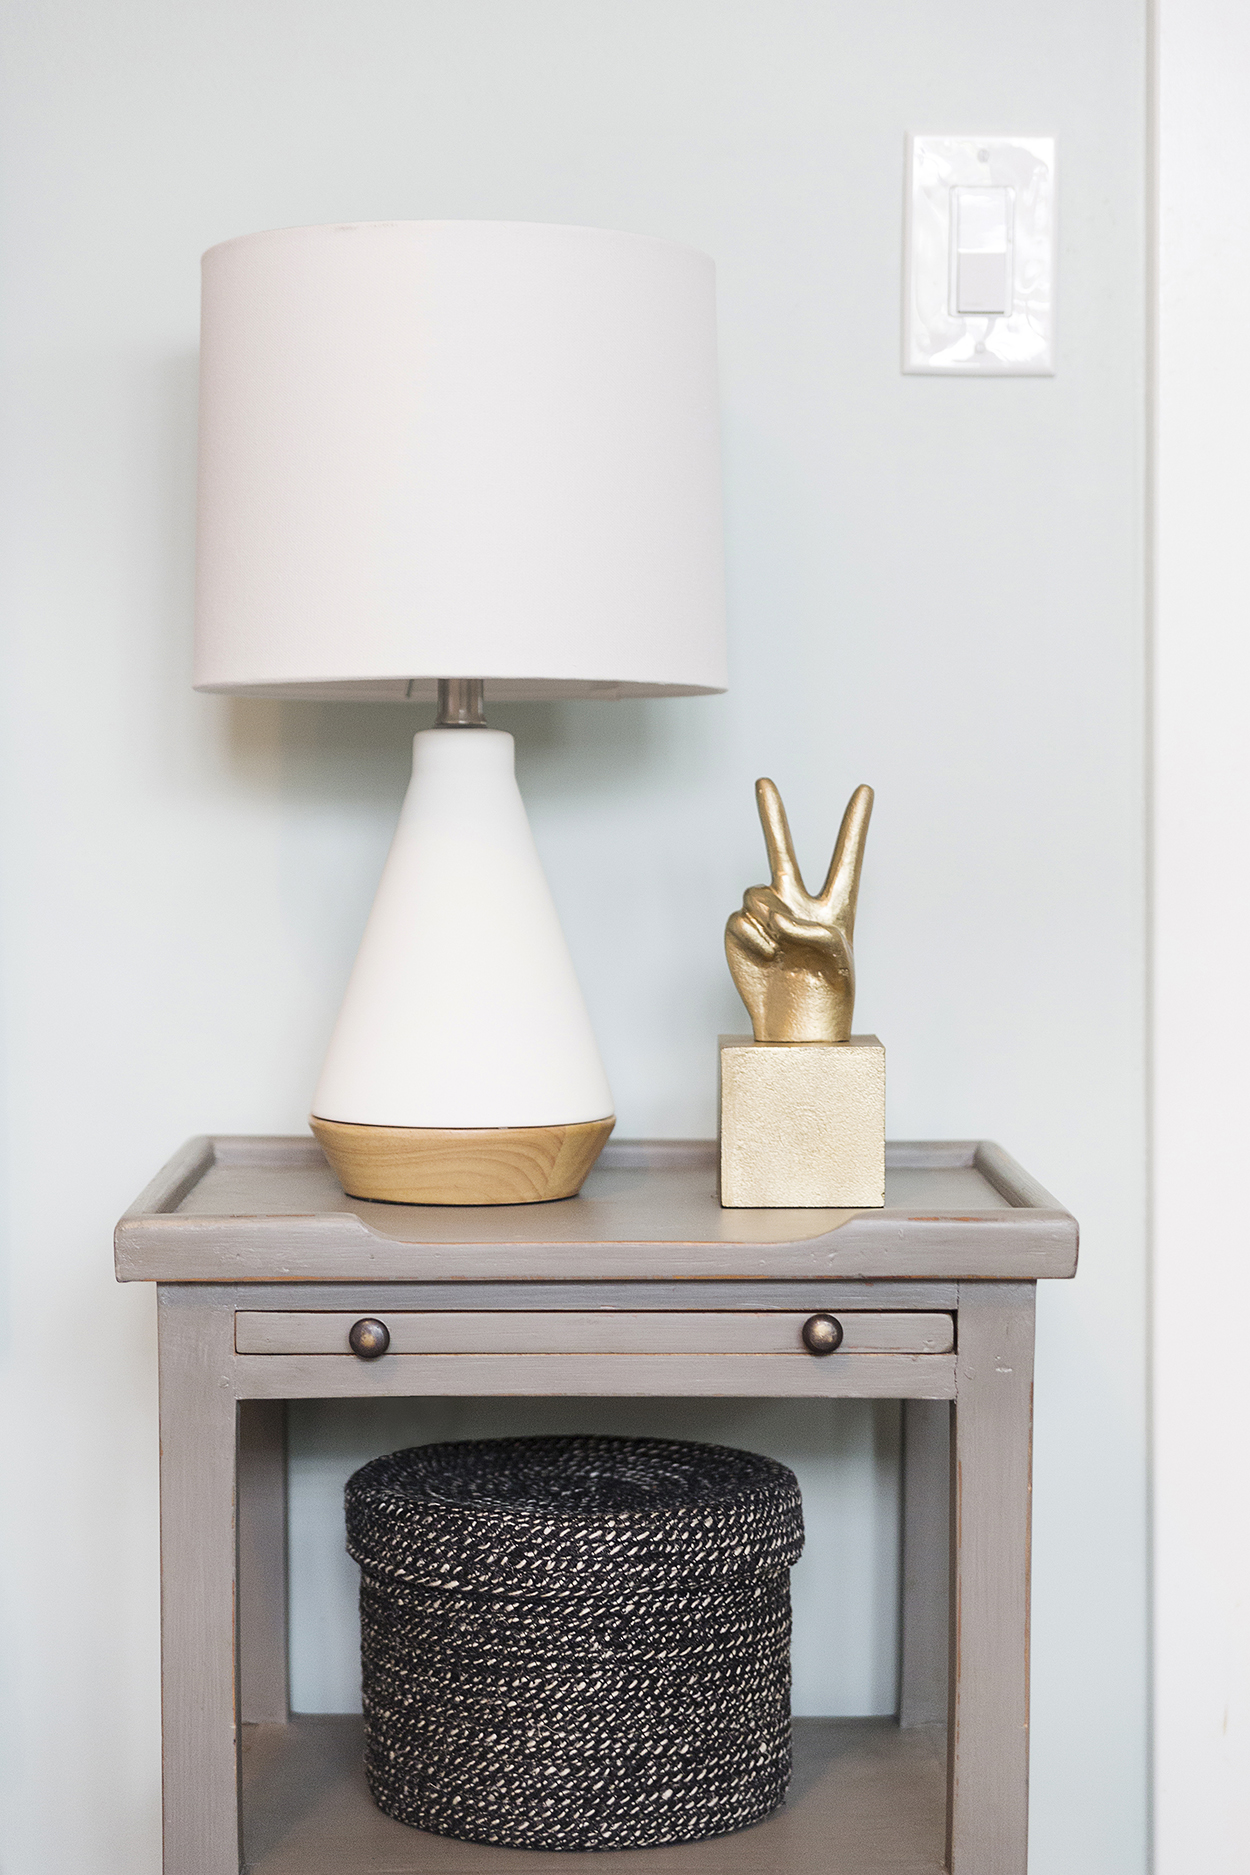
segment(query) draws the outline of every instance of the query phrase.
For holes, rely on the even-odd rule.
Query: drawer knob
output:
[[[826,1355],[836,1351],[843,1339],[843,1328],[841,1322],[833,1315],[822,1312],[810,1316],[802,1327],[802,1339],[809,1352],[815,1355]]]
[[[355,1322],[349,1333],[349,1345],[356,1356],[364,1360],[373,1360],[386,1353],[390,1344],[389,1330],[384,1322],[375,1318],[365,1317]]]

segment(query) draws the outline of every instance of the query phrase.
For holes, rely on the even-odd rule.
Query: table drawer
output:
[[[391,1354],[789,1354],[812,1360],[803,1338],[804,1325],[813,1318],[808,1311],[626,1311],[386,1311],[367,1318],[385,1324]],[[236,1311],[235,1350],[246,1355],[344,1355],[351,1352],[349,1335],[360,1315],[330,1311]],[[943,1313],[837,1311],[831,1311],[842,1328],[840,1354],[943,1354],[954,1348],[954,1317]]]

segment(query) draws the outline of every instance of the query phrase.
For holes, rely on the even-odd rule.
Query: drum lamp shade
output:
[[[439,677],[482,677],[488,698],[702,694],[725,688],[724,604],[713,264],[701,253],[655,239],[591,229],[518,223],[432,221],[317,226],[250,235],[213,247],[203,259],[196,659],[197,688],[266,696],[432,697]]]

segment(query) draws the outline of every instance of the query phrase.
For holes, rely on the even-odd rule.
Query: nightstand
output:
[[[164,1875],[531,1875],[564,1875],[579,1856],[490,1849],[413,1832],[375,1811],[363,1780],[359,1718],[289,1716],[286,1655],[285,1402],[292,1399],[435,1395],[897,1398],[904,1403],[902,1663],[898,1720],[796,1720],[794,1785],[784,1808],[750,1830],[699,1844],[589,1858],[643,1875],[939,1875],[1024,1875],[1027,1837],[1029,1540],[1035,1282],[1075,1274],[1077,1223],[997,1146],[973,1141],[890,1145],[884,1210],[722,1210],[712,1142],[611,1142],[578,1197],[546,1205],[460,1209],[366,1203],[345,1197],[311,1138],[207,1138],[191,1141],[144,1192],[116,1229],[117,1278],[157,1283],[160,1360]],[[348,1337],[364,1317],[384,1325],[386,1352],[359,1359]],[[842,1332],[835,1351],[810,1320],[831,1315]]]

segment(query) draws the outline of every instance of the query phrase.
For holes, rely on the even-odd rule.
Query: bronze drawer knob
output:
[[[833,1315],[821,1312],[810,1316],[802,1327],[802,1339],[809,1352],[815,1355],[826,1355],[835,1351],[841,1344],[844,1332],[841,1322]]]
[[[365,1317],[355,1322],[349,1333],[349,1344],[353,1353],[362,1360],[373,1360],[386,1353],[390,1344],[390,1333],[385,1323],[375,1318]]]

